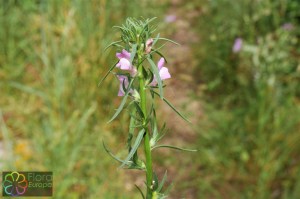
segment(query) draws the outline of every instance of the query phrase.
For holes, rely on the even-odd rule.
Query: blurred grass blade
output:
[[[159,73],[158,68],[155,64],[150,57],[147,57],[148,62],[149,62],[152,69],[156,78],[158,85],[159,91],[159,95],[162,100],[163,98],[163,90],[162,83]]]
[[[186,149],[174,146],[168,145],[159,145],[155,146],[151,149],[153,150],[157,148],[169,148],[182,151],[193,152],[197,152],[197,150],[193,149]]]
[[[126,91],[121,103],[118,108],[114,115],[113,116],[108,122],[109,123],[115,119],[120,113],[122,111],[125,104],[127,100],[127,98],[129,94],[131,86],[134,80],[135,79],[132,79]]]
[[[35,95],[44,99],[45,100],[47,100],[47,96],[42,92],[38,90],[28,86],[26,86],[17,82],[10,82],[9,84],[10,86],[18,89],[27,93]]]
[[[98,88],[102,83],[105,79],[106,79],[109,74],[115,67],[119,61],[116,62],[116,63],[112,65],[104,76],[100,81],[98,84]]]
[[[163,97],[162,100],[163,98],[163,102],[164,101],[178,114],[181,118],[190,123],[192,122],[189,120],[176,109],[167,99]],[[153,90],[152,91],[152,92],[159,96],[159,94]]]
[[[134,143],[130,152],[126,158],[123,163],[120,167],[122,167],[127,164],[125,163],[128,162],[133,156],[137,150],[143,138],[143,137],[145,130],[146,129],[142,129],[138,134],[137,139],[136,137],[135,143]]]

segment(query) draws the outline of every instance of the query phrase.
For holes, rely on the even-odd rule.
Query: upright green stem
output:
[[[149,132],[147,126],[144,126],[145,130],[144,145],[144,149],[146,160],[146,176],[147,188],[147,192],[146,199],[152,199],[152,181],[153,177],[152,160],[150,144],[150,137]],[[143,74],[143,69],[141,64],[138,69],[139,76],[140,94],[140,98],[141,108],[145,117],[148,116],[147,115],[146,103],[146,99],[145,80]],[[138,63],[140,64],[142,60],[140,55],[138,53]],[[146,117],[144,119],[143,123],[145,124]]]

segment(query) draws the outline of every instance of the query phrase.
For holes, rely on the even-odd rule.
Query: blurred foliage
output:
[[[118,102],[117,93],[117,81],[107,81],[101,88],[97,87],[100,76],[114,61],[114,55],[103,51],[105,46],[118,36],[112,26],[123,22],[127,16],[143,16],[148,17],[154,15],[159,10],[153,7],[154,2],[131,0],[94,0],[88,1],[72,0],[38,0],[27,1],[19,0],[0,0],[0,88],[1,92],[0,105],[0,139],[4,144],[6,153],[5,157],[0,157],[3,163],[4,170],[42,170],[54,172],[55,198],[138,198],[136,192],[129,189],[127,197],[123,192],[115,190],[124,190],[124,184],[121,172],[116,172],[117,167],[103,149],[102,142],[104,138],[108,144],[123,145],[118,139],[125,139],[123,132],[126,125],[122,122],[107,126],[106,123]]]
[[[202,15],[196,27],[201,37],[201,44],[194,47],[199,59],[199,68],[195,69],[195,80],[201,83],[200,89],[205,92],[204,103],[206,116],[200,126],[200,131],[199,145],[202,149],[199,159],[201,178],[197,181],[200,198],[211,196],[218,198],[298,198],[300,193],[299,145],[300,141],[300,105],[299,96],[300,76],[299,47],[300,3],[296,1],[270,1],[266,0],[260,1],[245,0],[241,1],[217,0],[218,1],[200,2]],[[236,38],[241,38],[243,42],[240,52],[233,53],[232,49]]]

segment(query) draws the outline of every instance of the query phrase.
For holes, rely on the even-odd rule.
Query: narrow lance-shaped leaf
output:
[[[142,129],[138,134],[137,139],[136,137],[135,143],[134,143],[130,152],[124,161],[124,163],[119,167],[123,167],[126,163],[127,162],[131,159],[137,150],[143,138],[143,137],[145,130],[146,129]]]
[[[133,61],[136,54],[137,48],[137,44],[135,44],[132,46],[132,50],[130,58],[130,63],[132,64]]]
[[[160,37],[160,36],[159,32],[153,42],[152,46],[155,46],[156,42],[157,42],[159,37]]]
[[[156,49],[153,49],[150,54],[156,53],[160,56],[164,58],[167,64],[167,59],[165,57],[159,50],[160,48]],[[162,46],[163,47],[165,44]]]
[[[128,94],[129,96],[130,89],[134,80],[133,78],[130,82],[128,87],[122,100],[122,101],[117,110],[113,116],[108,122],[109,123],[115,119],[120,113],[122,111],[125,104],[127,100]]]
[[[105,79],[106,79],[109,74],[115,67],[119,61],[116,62],[116,63],[112,65],[104,76],[100,81],[98,84],[98,88],[102,83]]]
[[[143,199],[146,199],[141,189],[136,185],[135,186],[138,190],[142,196]]]
[[[152,147],[151,151],[152,150],[153,150],[157,148],[169,148],[182,151],[195,152],[197,152],[197,150],[193,149],[186,149],[174,146],[168,145],[159,145]]]
[[[163,102],[164,101],[178,114],[181,118],[190,123],[192,122],[190,121],[182,114],[170,103],[167,99],[163,97],[162,100],[163,98]],[[152,91],[152,92],[159,96],[159,94],[153,90]]]
[[[137,102],[135,102],[133,103],[135,107],[137,112],[142,119],[144,119],[144,114],[140,106]]]
[[[167,178],[167,171],[165,171],[165,173],[161,181],[158,186],[157,190],[159,193],[162,189],[165,182]]]
[[[158,17],[154,17],[148,20],[147,21],[143,28],[143,29],[140,34],[144,34],[143,33],[152,21],[156,19]]]
[[[105,46],[104,52],[110,47],[119,43],[123,41],[121,40],[117,41],[110,43],[106,48]]]
[[[153,185],[152,189],[155,190],[157,189],[158,185],[159,181],[158,183],[158,178],[156,173],[153,171]]]
[[[157,40],[162,40],[170,42],[177,45],[181,45],[180,44],[172,40],[165,38],[157,38]]]
[[[159,73],[158,68],[155,64],[150,57],[147,57],[148,62],[149,62],[152,69],[156,78],[158,84],[159,90],[159,94],[161,99],[163,99],[163,90],[162,83]]]
[[[128,162],[126,162],[118,158],[118,157],[111,153],[111,152],[106,146],[104,142],[103,141],[103,146],[106,152],[113,158],[121,163],[125,165],[130,166],[130,163]]]
[[[131,144],[134,132],[135,121],[134,117],[130,117],[130,121],[129,130],[127,142],[128,149],[130,152],[131,148]]]

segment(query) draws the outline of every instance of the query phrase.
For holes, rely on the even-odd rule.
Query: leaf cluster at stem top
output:
[[[121,38],[124,43],[128,45],[130,45],[136,43],[145,43],[151,36],[154,31],[155,33],[156,27],[152,25],[149,24],[156,18],[146,19],[141,19],[127,18],[125,22],[122,26],[113,26],[120,29],[122,34],[121,33]]]

